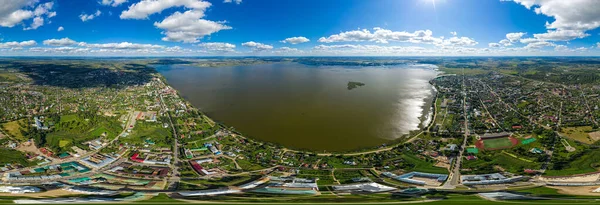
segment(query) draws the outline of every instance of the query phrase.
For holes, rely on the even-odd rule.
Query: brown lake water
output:
[[[382,67],[332,66],[310,66],[297,63],[273,63],[267,64],[211,68],[196,67],[187,65],[161,65],[156,68],[180,94],[198,108],[212,118],[234,128],[246,136],[261,140],[277,143],[292,148],[319,151],[345,151],[378,146],[403,136],[411,130],[419,129],[420,124],[428,118],[432,100],[435,91],[428,81],[436,77],[435,67],[430,65],[405,65]],[[348,90],[347,86],[350,81],[363,82],[364,86]]]

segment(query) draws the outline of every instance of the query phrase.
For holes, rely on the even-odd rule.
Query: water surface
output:
[[[234,128],[245,135],[257,139],[281,144],[287,147],[317,151],[345,151],[377,146],[398,138],[412,130],[417,129],[429,111],[430,102],[434,92],[428,81],[435,77],[436,73],[430,65],[408,65],[387,67],[325,66],[309,66],[296,63],[274,63],[268,64],[210,68],[204,68],[185,65],[161,65],[156,68],[181,95],[212,118]],[[349,81],[361,82],[367,85],[350,90],[346,88]]]

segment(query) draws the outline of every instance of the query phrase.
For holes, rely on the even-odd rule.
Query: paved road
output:
[[[169,123],[172,129],[174,140],[173,154],[174,154],[173,162],[169,167],[171,168],[172,172],[171,176],[168,180],[167,189],[171,189],[176,187],[173,186],[181,179],[179,179],[179,175],[178,166],[180,162],[178,155],[179,151],[178,135],[170,114],[164,102],[164,97],[163,99],[162,93],[160,96],[161,106],[163,110],[167,113],[167,116],[169,120]]]
[[[464,124],[464,136],[462,145],[460,148],[459,153],[455,160],[453,168],[447,180],[441,188],[448,189],[452,189],[456,187],[456,186],[460,184],[460,173],[462,158],[464,151],[465,146],[466,148],[468,137],[470,136],[470,132],[468,126],[468,115],[466,102],[467,96],[465,81],[464,68],[463,71],[463,81],[462,85],[463,99]]]

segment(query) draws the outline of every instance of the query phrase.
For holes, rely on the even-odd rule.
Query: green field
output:
[[[149,122],[144,122],[138,121],[130,135],[126,137],[119,138],[120,142],[138,145],[142,145],[146,143],[146,140],[149,140],[155,143],[156,146],[161,147],[171,147],[172,136],[173,137],[170,129],[166,129],[162,127],[162,124]]]
[[[493,151],[489,152],[484,152],[479,154],[477,160],[469,160],[463,161],[463,165],[462,168],[467,169],[471,169],[471,171],[465,171],[460,173],[469,174],[482,174],[494,172],[499,171],[494,168],[494,166],[499,166],[510,172],[515,173],[522,173],[524,169],[539,169],[542,164],[535,162],[528,162],[521,159],[515,158],[511,156],[500,151]]]
[[[2,129],[6,131],[6,135],[7,134],[13,137],[17,140],[23,141],[28,140],[22,135],[21,130],[22,128],[23,130],[26,123],[26,120],[24,119],[21,120],[13,121],[2,124]]]
[[[562,135],[566,136],[571,139],[588,144],[591,144],[595,142],[589,135],[588,133],[592,131],[593,130],[591,126],[582,126],[580,127],[572,127],[562,128],[561,133]]]
[[[600,170],[600,149],[596,149],[594,150],[590,150],[575,159],[571,161],[567,161],[565,166],[558,170],[549,169],[545,171],[545,175],[552,176],[563,176],[577,174],[581,174],[593,172]]]
[[[415,171],[431,173],[448,174],[448,170],[447,169],[433,166],[433,163],[425,161],[420,159],[416,156],[411,154],[403,154],[402,157],[405,161],[413,165],[411,170],[409,171]]]
[[[46,135],[46,141],[45,145],[56,153],[61,153],[66,151],[70,151],[71,146],[76,146],[83,147],[82,142],[100,138],[103,133],[107,133],[107,137],[116,137],[122,129],[119,124],[115,119],[99,116],[95,116],[95,118],[87,120],[80,116],[74,114],[62,116],[51,132]]]
[[[31,162],[27,160],[24,153],[16,150],[4,148],[0,148],[0,159],[0,164],[2,165],[10,163],[14,163],[26,166],[33,164]]]
[[[483,140],[485,150],[486,149],[496,149],[510,147],[513,145],[510,139],[505,137],[503,138],[487,139]]]

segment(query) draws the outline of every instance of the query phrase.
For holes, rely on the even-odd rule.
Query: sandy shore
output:
[[[600,193],[593,193],[592,191],[600,187],[600,186],[580,186],[576,187],[568,186],[551,186],[549,187],[555,189],[559,190],[558,192],[562,194],[575,195],[595,196],[600,196]]]
[[[14,197],[18,196],[27,197],[41,198],[48,197],[55,197],[71,195],[76,195],[81,193],[72,192],[61,189],[55,189],[57,190],[45,191],[47,192],[31,193],[18,194],[8,193],[0,193],[0,196],[9,196]]]

